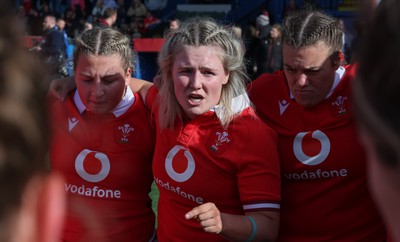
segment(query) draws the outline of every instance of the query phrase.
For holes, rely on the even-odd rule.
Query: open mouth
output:
[[[203,97],[200,95],[194,94],[190,94],[189,97],[189,101],[193,103],[197,103],[201,102],[202,99],[203,101]]]

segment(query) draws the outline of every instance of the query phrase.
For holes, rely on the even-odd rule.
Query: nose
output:
[[[201,78],[202,80],[202,76],[200,72],[197,72],[192,76],[190,84],[193,89],[200,89],[202,84],[200,83],[202,83]]]
[[[93,83],[92,87],[91,94],[93,97],[101,97],[104,93],[103,87],[100,81],[96,79]]]
[[[302,87],[307,85],[307,77],[304,73],[300,73],[296,78],[297,78],[297,84]]]

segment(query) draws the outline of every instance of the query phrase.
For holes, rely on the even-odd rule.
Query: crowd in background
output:
[[[68,44],[73,44],[72,40],[84,30],[89,29],[98,24],[111,26],[131,38],[161,38],[165,36],[167,30],[177,28],[180,20],[175,17],[170,17],[166,20],[164,11],[167,1],[162,0],[61,0],[14,0],[14,5],[19,17],[25,24],[25,34],[32,36],[43,36],[46,34],[43,28],[43,22],[46,16],[51,15],[56,17],[58,29],[64,34],[65,49],[68,49]],[[243,37],[246,48],[247,72],[251,79],[258,77],[261,73],[272,73],[283,68],[282,63],[281,33],[282,31],[280,23],[274,22],[274,18],[270,16],[267,8],[263,8],[257,18],[246,21],[246,24],[239,26],[235,26],[237,33]],[[354,36],[347,31],[345,31],[343,48],[344,60],[347,64],[351,62],[351,43]],[[284,11],[284,15],[298,9],[294,1],[290,1]]]
[[[50,14],[65,21],[65,31],[70,38],[73,38],[83,31],[88,24],[96,24],[99,20],[103,18],[106,13],[107,9],[112,9],[116,11],[118,17],[114,25],[114,27],[133,38],[142,37],[161,37],[162,30],[156,26],[161,27],[161,10],[166,6],[166,1],[136,0],[53,0],[30,0],[20,1],[16,0],[14,4],[19,17],[25,24],[26,34],[35,36],[43,34],[42,27],[42,23],[45,16]]]

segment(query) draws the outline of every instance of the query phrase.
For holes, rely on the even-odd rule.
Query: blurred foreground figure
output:
[[[45,91],[48,87],[41,89],[44,77],[40,68],[34,60],[24,51],[19,43],[19,35],[17,21],[10,15],[11,11],[4,2],[0,1],[1,6],[0,15],[0,158],[0,241],[33,242],[42,242],[55,241],[61,229],[65,204],[62,179],[57,175],[47,173],[46,156],[48,148],[47,137],[47,127],[45,107]]]
[[[400,116],[397,110],[400,104],[400,80],[398,76],[399,59],[400,31],[398,27],[400,23],[400,2],[396,0],[385,0],[380,3],[368,28],[365,41],[360,53],[358,78],[355,85],[354,91],[357,119],[361,132],[361,139],[366,148],[368,157],[368,168],[370,188],[386,223],[393,234],[395,241],[400,241],[400,210],[399,206],[400,202]]]

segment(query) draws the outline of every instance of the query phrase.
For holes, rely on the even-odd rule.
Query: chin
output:
[[[203,111],[196,109],[193,109],[185,111],[186,116],[190,118],[191,119],[195,118],[195,117],[200,115],[204,113]]]

